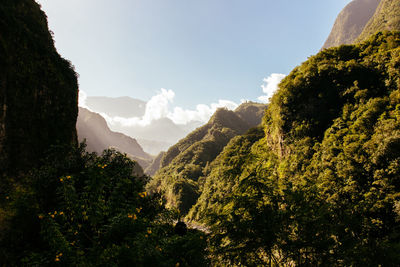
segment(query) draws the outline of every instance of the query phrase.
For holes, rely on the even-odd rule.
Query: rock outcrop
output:
[[[330,34],[328,38],[322,48],[327,48],[337,46],[344,44],[350,44],[354,42],[358,37],[361,33],[368,22],[374,14],[381,0],[354,0],[347,5],[339,14],[337,18]]]

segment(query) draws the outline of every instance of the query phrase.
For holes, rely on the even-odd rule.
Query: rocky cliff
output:
[[[363,30],[358,39],[358,41],[362,41],[378,31],[400,31],[400,0],[381,0],[379,5],[376,10],[373,16],[369,21]]]
[[[340,13],[337,18],[330,34],[323,47],[323,48],[327,48],[337,46],[344,44],[350,44],[354,42],[361,33],[368,22],[374,14],[377,7],[381,0],[354,0],[347,5]]]
[[[0,174],[15,174],[33,167],[51,146],[57,144],[75,144],[77,140],[75,127],[78,110],[77,103],[78,87],[77,76],[70,62],[64,59],[57,53],[52,36],[49,31],[46,16],[41,10],[39,5],[34,0],[2,0],[0,7]]]

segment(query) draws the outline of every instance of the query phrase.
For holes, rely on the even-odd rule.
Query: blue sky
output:
[[[264,78],[274,73],[288,74],[291,70],[319,50],[327,37],[338,13],[350,0],[187,0],[115,0],[111,1],[99,0],[38,0],[47,14],[50,28],[54,32],[57,50],[66,58],[71,60],[80,76],[80,89],[92,96],[129,96],[147,101],[162,88],[175,91],[174,105],[189,108],[201,103],[208,104],[224,98],[238,103],[242,99],[256,100],[263,94],[261,86]]]

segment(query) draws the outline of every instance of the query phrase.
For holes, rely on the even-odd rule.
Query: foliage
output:
[[[237,183],[237,177],[242,175],[242,173],[254,160],[251,156],[251,146],[265,135],[261,127],[257,127],[249,130],[246,134],[232,138],[215,160],[208,166],[204,180],[202,183],[201,194],[195,204],[191,209],[188,215],[188,219],[200,222],[205,216],[209,210],[217,210],[221,208],[220,197],[231,193],[232,189]]]
[[[135,163],[120,153],[107,149],[100,157],[95,154],[86,153],[82,147],[77,150],[69,151],[57,149],[51,153],[41,167],[25,177],[23,183],[13,185],[6,201],[2,200],[0,208],[2,214],[7,214],[1,223],[1,228],[5,229],[0,238],[0,264],[12,265],[19,264],[36,266],[52,265],[71,266],[175,266],[178,262],[183,266],[206,266],[205,252],[206,242],[203,233],[191,229],[184,237],[174,234],[173,216],[163,208],[163,204],[157,195],[148,196],[144,189],[147,178],[135,176]]]
[[[400,33],[394,32],[375,35],[362,44],[328,49],[321,52],[293,70],[280,84],[280,88],[272,98],[264,118],[265,137],[247,147],[238,142],[217,160],[221,162],[210,169],[213,179],[206,183],[203,192],[209,191],[207,198],[218,205],[202,204],[209,209],[194,214],[201,215],[193,218],[207,222],[211,235],[211,251],[215,265],[253,266],[258,265],[283,265],[396,266],[400,264],[400,229],[398,211],[400,192],[399,144],[400,122]],[[214,189],[213,182],[223,183],[230,180],[231,190]],[[225,166],[233,155],[240,155],[246,164],[235,163]],[[235,172],[223,171],[233,167]]]
[[[233,137],[244,133],[251,127],[260,123],[266,105],[249,102],[241,104],[235,111],[231,111],[224,109],[218,109],[207,124],[197,129],[168,150],[161,160],[161,168],[146,187],[149,192],[160,192],[166,198],[168,207],[176,207],[183,214],[187,214],[192,206],[196,203],[198,197],[201,192],[203,182],[207,167],[218,155]]]

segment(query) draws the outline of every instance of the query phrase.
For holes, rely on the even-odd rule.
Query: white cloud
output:
[[[194,121],[207,122],[209,119],[218,108],[224,107],[230,110],[234,109],[239,106],[235,102],[227,100],[220,100],[216,103],[213,103],[209,105],[202,104],[198,104],[194,110],[184,109],[181,107],[176,107],[172,108],[170,107],[173,102],[175,95],[174,91],[162,88],[160,92],[149,100],[146,104],[145,113],[143,117],[134,117],[130,118],[116,117],[112,117],[104,113],[101,114],[111,126],[114,125],[119,125],[125,127],[131,127],[135,126],[144,127],[150,125],[153,121],[164,118],[169,118],[176,124],[184,125]]]
[[[150,124],[153,120],[157,120],[168,116],[169,112],[169,103],[172,103],[175,96],[175,93],[171,90],[167,90],[163,88],[162,88],[160,93],[154,96],[147,102],[146,106],[145,113],[142,119],[146,125]]]
[[[78,102],[78,106],[81,107],[88,109],[89,109],[86,104],[87,95],[84,91],[80,90],[79,89]]]
[[[172,113],[168,113],[168,117],[177,124],[186,124],[192,121],[196,121],[207,122],[214,112],[219,108],[224,107],[230,110],[235,109],[238,105],[232,101],[226,100],[219,100],[218,103],[213,103],[209,106],[204,104],[197,105],[195,110],[182,109],[181,107],[175,107]]]
[[[285,74],[273,73],[268,77],[263,79],[264,84],[262,85],[261,86],[262,90],[265,95],[258,97],[258,101],[259,100],[265,103],[268,103],[270,98],[273,94],[278,88],[278,86],[282,79],[286,76]]]

